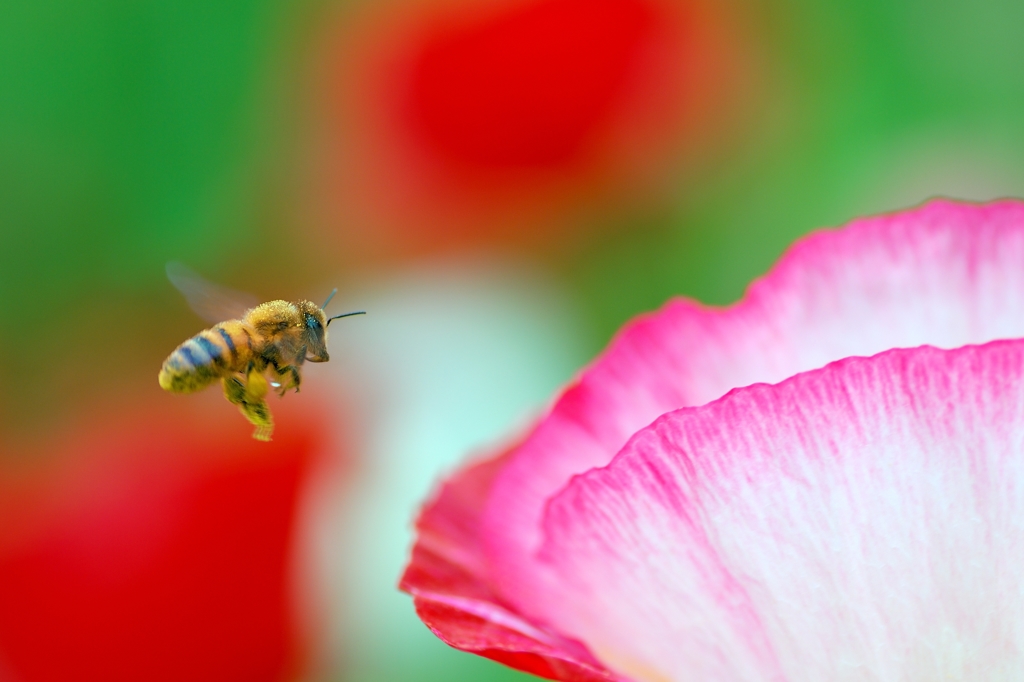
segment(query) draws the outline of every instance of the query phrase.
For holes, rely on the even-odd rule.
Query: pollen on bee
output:
[[[254,399],[262,399],[267,393],[269,389],[266,377],[260,372],[253,370],[248,374],[247,388],[247,392],[250,397]]]

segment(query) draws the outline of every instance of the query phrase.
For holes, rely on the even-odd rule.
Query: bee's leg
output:
[[[241,412],[256,427],[252,436],[258,440],[270,441],[274,426],[272,416],[264,398],[269,389],[266,378],[260,373],[252,369],[244,381],[237,376],[223,378],[225,397],[232,403],[238,405]]]
[[[245,395],[245,386],[241,380],[236,376],[224,377],[222,382],[226,399],[233,404],[240,405],[244,403]]]
[[[294,388],[295,392],[299,391],[301,380],[300,372],[297,366],[292,365],[278,366],[275,362],[274,367],[275,372],[281,380],[281,384],[278,390],[279,395],[284,396],[289,389]]]

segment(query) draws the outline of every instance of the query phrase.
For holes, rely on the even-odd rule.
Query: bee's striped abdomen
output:
[[[232,321],[219,324],[198,334],[181,344],[164,362],[159,377],[159,383],[164,389],[178,393],[188,393],[202,389],[225,375],[243,368],[251,354],[249,335],[239,322]]]

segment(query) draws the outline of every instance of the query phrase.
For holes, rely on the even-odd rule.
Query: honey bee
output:
[[[327,318],[324,310],[337,291],[336,287],[321,307],[308,300],[294,301],[275,300],[256,305],[252,298],[209,283],[180,264],[170,263],[167,269],[169,278],[186,297],[195,311],[210,321],[223,320],[227,310],[244,310],[237,318],[221,321],[180,344],[163,363],[158,378],[161,388],[174,393],[192,393],[203,389],[220,379],[227,400],[238,406],[240,411],[255,427],[253,438],[268,442],[273,434],[274,422],[265,398],[272,386],[282,397],[290,388],[299,391],[303,362],[328,362],[327,329],[332,320],[366,313],[359,310]]]

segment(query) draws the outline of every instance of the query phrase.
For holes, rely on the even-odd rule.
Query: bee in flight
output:
[[[241,412],[256,427],[252,437],[264,441],[270,440],[275,425],[265,398],[272,386],[282,397],[290,388],[298,392],[301,381],[301,368],[304,362],[328,362],[327,328],[332,320],[366,313],[360,310],[327,318],[324,310],[337,291],[333,290],[323,305],[319,306],[307,300],[293,302],[276,300],[260,304],[250,297],[210,283],[180,264],[168,263],[167,275],[199,315],[216,324],[182,343],[165,359],[159,374],[159,386],[173,393],[193,393],[221,380],[226,400],[238,406]]]

